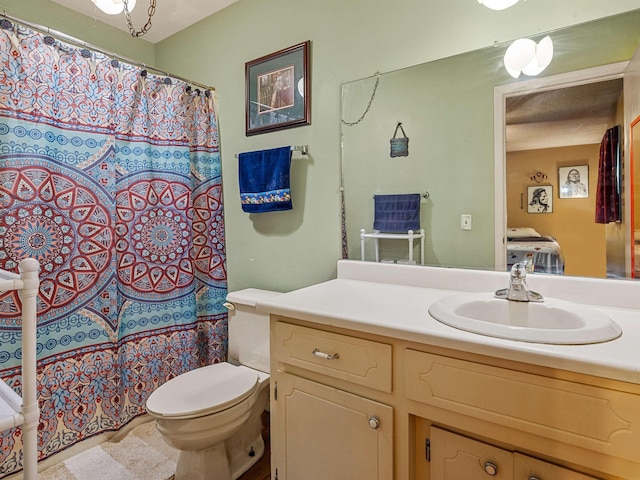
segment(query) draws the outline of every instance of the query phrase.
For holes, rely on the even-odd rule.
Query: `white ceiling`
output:
[[[622,79],[612,80],[530,94],[506,99],[506,133],[507,151],[516,151],[600,143],[605,132],[615,120],[618,100],[622,94],[623,83]]]
[[[152,19],[152,28],[141,38],[152,43],[156,43],[172,35],[217,12],[238,0],[157,0],[155,13]],[[95,6],[91,0],[51,0],[56,3],[127,32],[129,31],[124,13],[119,15],[107,15]],[[134,27],[138,30],[147,22],[148,16],[149,0],[138,0],[131,15]]]

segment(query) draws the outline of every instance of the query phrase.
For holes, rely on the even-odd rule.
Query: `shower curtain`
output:
[[[77,48],[3,19],[0,32],[0,268],[16,272],[19,259],[32,256],[40,262],[41,285],[38,302],[38,393],[41,412],[38,434],[41,460],[95,434],[118,429],[145,411],[145,401],[157,386],[188,370],[226,358],[226,277],[221,175],[217,125],[212,94],[189,88],[184,82],[157,76],[89,49]],[[0,292],[0,377],[20,392],[20,301],[15,292]],[[1,432],[0,477],[22,470],[19,428]]]

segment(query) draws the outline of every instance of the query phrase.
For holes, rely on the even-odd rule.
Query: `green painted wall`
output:
[[[217,14],[157,45],[156,58],[160,66],[215,87],[218,91],[225,198],[229,288],[258,287],[286,291],[329,279],[335,275],[336,261],[341,257],[340,186],[340,116],[342,83],[471,50],[518,37],[633,9],[640,8],[640,1],[603,2],[599,0],[541,0],[522,2],[508,10],[497,12],[486,9],[473,0],[241,0]],[[250,137],[244,134],[244,63],[308,39],[312,41],[312,125]],[[240,211],[236,153],[291,144],[309,144],[310,156],[292,161],[292,191],[294,211],[249,215]],[[383,138],[387,141],[391,133],[385,130]]]
[[[640,8],[640,0],[528,0],[502,12],[491,11],[469,0],[243,0],[154,46],[46,0],[0,0],[0,8],[8,13],[62,31],[103,48],[215,87],[218,92],[225,198],[229,286],[231,290],[252,286],[285,291],[332,278],[341,252],[339,189],[340,181],[340,129],[341,83],[460,53],[511,39],[630,10]],[[312,40],[312,125],[250,137],[244,135],[244,62],[306,40]],[[309,157],[294,160],[292,183],[294,211],[249,216],[240,210],[236,153],[291,144],[309,144]]]

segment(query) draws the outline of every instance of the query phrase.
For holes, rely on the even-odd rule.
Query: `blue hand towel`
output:
[[[287,210],[292,209],[290,189],[290,179],[291,147],[286,147],[272,149],[239,154],[239,182],[242,208],[244,212],[256,213]]]
[[[409,194],[374,195],[374,229],[379,231],[390,232],[405,232],[409,230],[417,231],[420,230],[420,193]]]

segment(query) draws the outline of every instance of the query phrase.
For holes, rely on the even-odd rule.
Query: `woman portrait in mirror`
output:
[[[540,187],[528,187],[529,198],[528,207],[528,213],[552,213],[552,186],[542,186]]]
[[[564,167],[559,169],[560,185],[560,198],[585,198],[589,196],[588,187],[588,166],[573,167]]]

